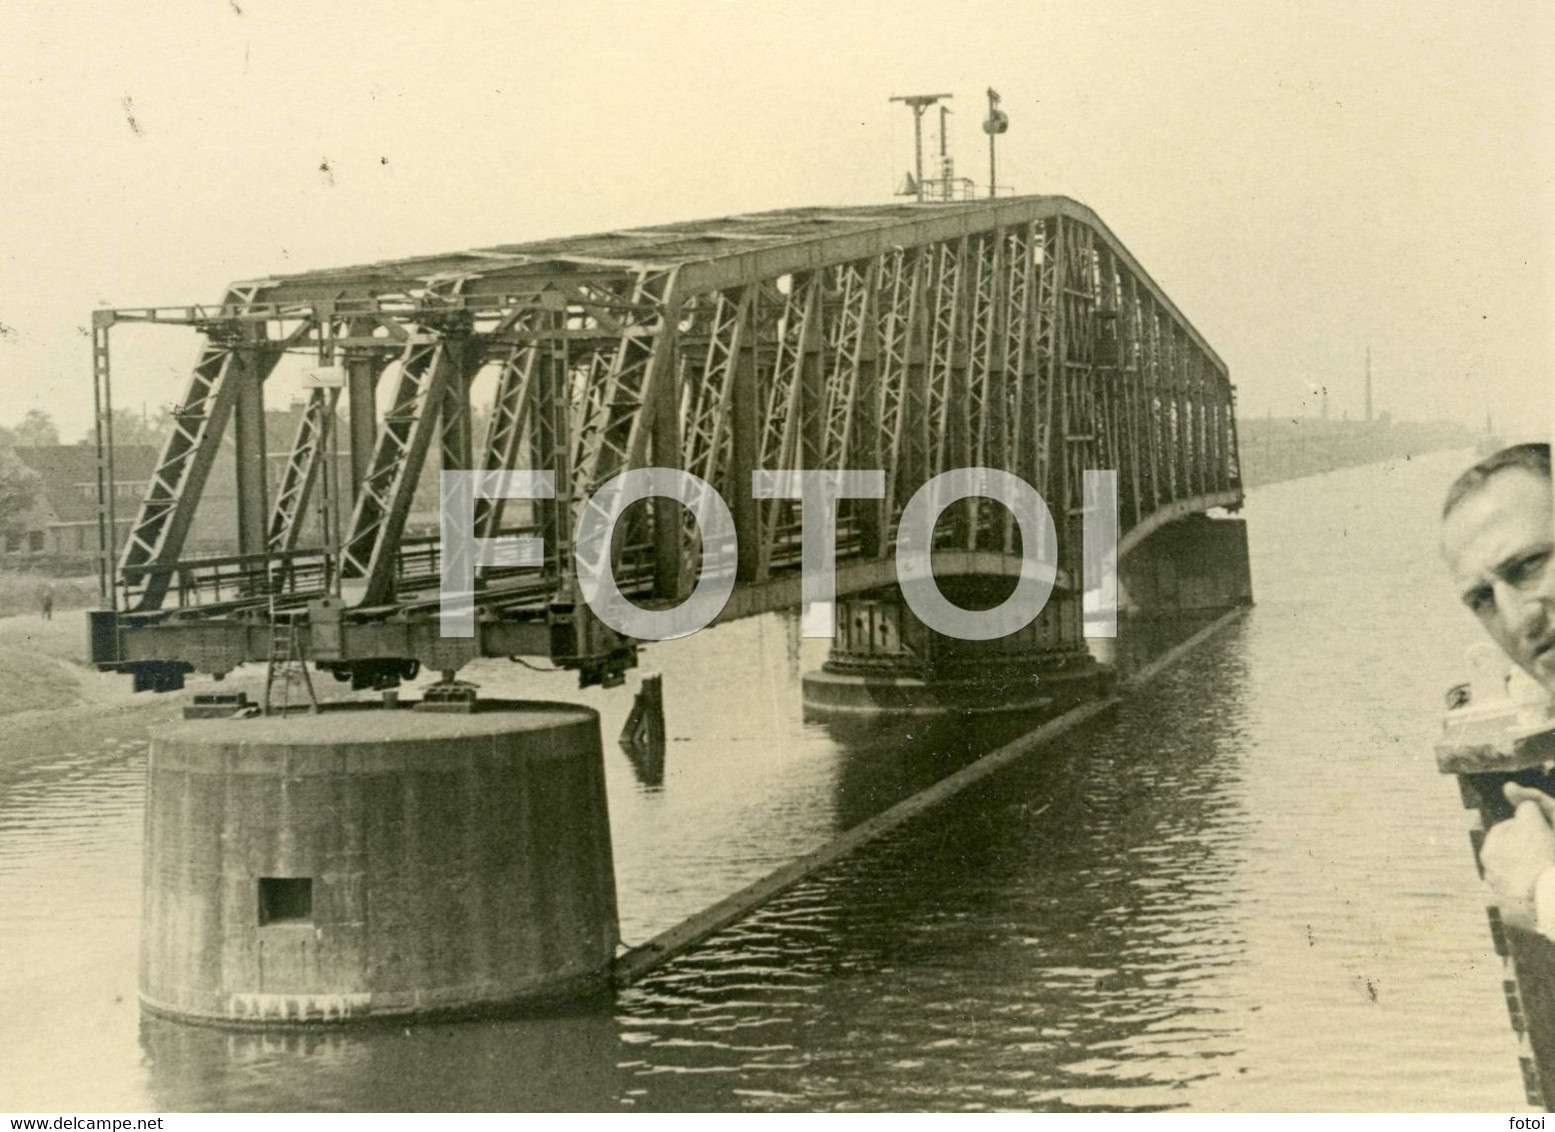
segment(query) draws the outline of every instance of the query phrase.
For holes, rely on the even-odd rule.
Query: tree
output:
[[[125,409],[114,409],[112,418],[113,440],[116,449],[133,446],[147,446],[160,452],[168,433],[172,431],[172,415],[167,409],[161,410],[156,417],[148,421],[142,414]],[[91,446],[95,440],[95,428],[89,428],[78,443]]]
[[[51,416],[42,410],[30,409],[22,421],[12,432],[15,444],[19,446],[56,446],[60,444],[60,437],[56,426]]]
[[[23,464],[8,444],[0,446],[0,532],[11,532],[20,529],[24,517],[31,509],[37,496],[40,484],[38,474]]]

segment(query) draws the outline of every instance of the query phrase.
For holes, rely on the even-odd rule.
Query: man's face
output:
[[[1443,553],[1460,597],[1510,658],[1544,686],[1555,692],[1555,538],[1552,534],[1552,492],[1550,480],[1518,467],[1498,472],[1447,515],[1443,528]]]

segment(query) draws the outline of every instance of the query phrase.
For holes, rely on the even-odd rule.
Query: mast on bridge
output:
[[[889,100],[893,102],[903,102],[912,110],[914,119],[915,164],[914,169],[914,184],[906,195],[915,194],[918,202],[922,203],[925,198],[924,188],[922,134],[922,117],[924,110],[944,99],[951,99],[954,95],[947,93],[902,96],[891,96]],[[944,148],[943,141],[943,121],[942,124],[942,157]]]
[[[1001,98],[997,91],[990,86],[987,90],[989,113],[983,124],[984,131],[989,136],[989,199],[995,198],[997,193],[996,152],[996,140],[998,135],[1008,131],[1008,115],[998,108]]]

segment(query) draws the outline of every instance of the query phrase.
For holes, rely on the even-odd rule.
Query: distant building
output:
[[[98,553],[96,458],[92,444],[16,447],[17,458],[40,476],[40,489],[32,508],[12,531],[0,536],[0,567],[58,559],[87,569]],[[229,436],[224,441],[212,464],[180,553],[185,557],[237,554],[237,497],[234,447]],[[160,456],[151,445],[115,446],[116,547],[122,550]],[[266,435],[267,507],[274,507],[305,405],[298,400],[284,410],[270,409],[265,413]],[[436,535],[438,528],[437,456],[434,449],[419,481],[405,530],[408,536]],[[344,419],[340,419],[334,439],[337,497],[341,531],[349,529],[354,498]],[[317,511],[320,497],[316,483],[300,529],[299,548],[317,547],[321,541]]]
[[[39,488],[33,504],[16,528],[7,532],[0,543],[0,562],[14,564],[19,560],[43,558],[80,559],[86,563],[98,553],[97,470],[95,448],[85,445],[58,445],[54,446],[23,446],[13,449],[19,460],[39,476]],[[121,543],[134,519],[158,454],[149,446],[127,446],[115,448],[115,517]]]

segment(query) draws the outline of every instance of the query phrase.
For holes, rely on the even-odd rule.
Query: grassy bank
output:
[[[55,612],[63,612],[94,607],[98,599],[97,580],[95,576],[77,577],[52,577],[36,573],[0,571],[0,617],[27,615],[37,616],[40,611],[40,595],[46,587],[53,595]]]
[[[35,609],[24,615],[0,618],[0,716],[17,712],[70,706],[95,699],[104,689],[98,674],[86,667],[87,652],[85,616],[79,611],[58,612],[52,620],[41,619]]]

